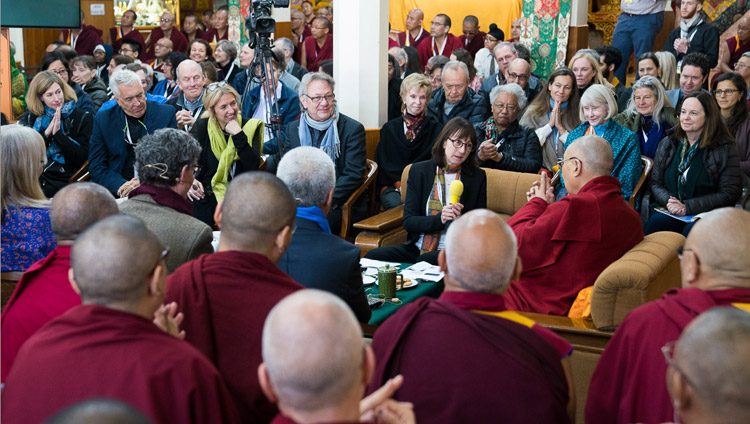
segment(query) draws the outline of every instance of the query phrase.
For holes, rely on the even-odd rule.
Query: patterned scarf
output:
[[[340,154],[340,142],[337,128],[338,118],[338,106],[335,106],[333,115],[323,122],[319,122],[312,119],[306,110],[300,118],[300,122],[298,134],[301,146],[312,146],[312,138],[309,128],[313,128],[319,131],[326,131],[320,144],[320,149],[324,151],[332,160],[335,163]]]
[[[678,197],[681,202],[684,198],[684,186],[686,182],[686,172],[689,168],[694,157],[698,150],[700,143],[700,139],[698,139],[691,147],[686,139],[683,139],[681,143],[680,162],[678,165]]]
[[[445,174],[456,174],[456,180],[460,180],[460,167],[453,169],[446,166],[442,168],[436,173],[433,187],[427,203],[427,216],[433,216],[441,214],[444,204],[447,204],[447,194],[445,179]],[[437,232],[424,235],[420,254],[434,251],[438,248],[440,239],[445,232],[445,229]]]
[[[34,123],[33,128],[40,133],[44,132],[50,124],[56,112],[56,110],[44,105],[44,114],[37,117]],[[49,145],[46,152],[48,161],[54,161],[64,165],[66,162],[59,146],[53,140]],[[70,116],[76,105],[76,101],[70,100],[63,105],[61,109],[61,126],[60,131],[67,135],[64,128],[64,121]],[[68,139],[76,145],[80,145],[79,143],[68,136]]]
[[[410,115],[405,109],[402,114],[404,122],[406,126],[406,130],[405,137],[409,143],[413,142],[417,135],[420,127],[424,120],[426,116],[425,112],[418,116]]]
[[[207,126],[210,142],[212,152],[219,162],[216,172],[211,180],[211,187],[218,203],[223,200],[229,181],[229,176],[232,166],[239,158],[237,151],[231,136],[230,135],[228,142],[216,119],[209,118]],[[256,119],[249,119],[242,128],[247,138],[248,144],[252,146],[255,132],[258,131],[263,132],[265,124],[261,121]],[[238,115],[237,120],[240,125],[242,125],[241,119]]]

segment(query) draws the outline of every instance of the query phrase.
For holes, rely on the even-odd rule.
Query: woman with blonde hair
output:
[[[73,89],[57,74],[51,71],[43,71],[34,76],[26,96],[27,111],[19,120],[20,124],[34,129],[41,134],[47,147],[46,152],[48,163],[39,180],[45,196],[51,197],[66,184],[72,175],[88,161],[89,141],[93,127],[93,115],[77,107],[77,97]]]
[[[599,84],[605,86],[614,93],[614,87],[603,77],[599,61],[590,51],[581,50],[577,52],[571,59],[568,66],[574,73],[579,92],[582,95],[592,84]]]
[[[667,90],[679,89],[679,79],[676,72],[677,67],[675,57],[672,53],[664,51],[654,52],[659,61],[660,68],[659,73],[659,77]]]
[[[49,202],[45,196],[39,183],[39,178],[46,163],[45,145],[41,135],[35,130],[18,125],[3,126],[0,142],[0,156],[2,163],[0,174],[2,178],[0,199],[2,208],[2,258],[2,271],[24,271],[37,261],[43,259],[57,246],[51,227]]]
[[[264,123],[260,120],[243,118],[240,113],[239,94],[232,86],[223,81],[208,85],[203,100],[205,111],[191,129],[191,133],[199,143],[202,149],[198,162],[199,170],[196,174],[192,189],[188,192],[188,198],[193,201],[193,215],[212,227],[214,223],[213,216],[217,205],[223,198],[230,180],[241,173],[257,170],[260,164],[260,150],[263,144]]]

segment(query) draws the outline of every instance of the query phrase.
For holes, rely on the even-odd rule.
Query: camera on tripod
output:
[[[256,47],[258,37],[270,37],[275,31],[275,20],[271,15],[271,11],[273,7],[288,8],[290,3],[289,0],[254,0],[252,3],[252,11],[246,19],[245,24],[250,40],[251,46]]]

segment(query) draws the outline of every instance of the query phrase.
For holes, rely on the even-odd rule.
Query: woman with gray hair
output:
[[[519,113],[527,106],[527,99],[523,90],[517,83],[508,84],[495,86],[490,93],[492,115],[488,120],[477,125],[476,129],[479,146],[478,155],[480,166],[518,172],[537,173],[542,166],[542,147],[534,130],[520,125],[518,119]]]
[[[121,212],[143,220],[165,246],[170,247],[170,254],[166,260],[168,273],[172,272],[181,265],[206,253],[212,253],[212,230],[208,225],[193,217],[193,205],[187,199],[187,194],[193,183],[197,171],[201,147],[191,135],[181,130],[164,128],[144,137],[135,148],[136,164],[141,185],[129,193],[128,199],[119,206]]]
[[[222,40],[217,43],[214,53],[217,67],[219,71],[219,80],[224,81],[231,85],[233,83],[235,76],[241,72],[240,66],[236,66],[234,62],[237,56],[237,48],[235,44],[228,40]]]
[[[663,85],[655,76],[643,76],[633,84],[631,97],[626,110],[616,115],[611,119],[637,134],[640,142],[641,154],[653,159],[659,143],[665,136],[668,130],[674,127],[677,123],[675,112],[670,103]]]

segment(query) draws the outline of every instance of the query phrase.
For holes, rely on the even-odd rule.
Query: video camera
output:
[[[253,48],[257,45],[258,37],[270,37],[275,31],[275,20],[271,15],[272,7],[288,8],[290,3],[289,0],[254,0],[252,3],[252,11],[246,19],[245,24],[251,44]]]

